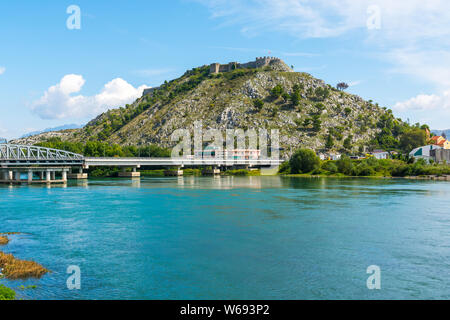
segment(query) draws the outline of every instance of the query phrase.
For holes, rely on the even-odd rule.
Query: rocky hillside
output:
[[[217,128],[224,131],[228,128],[280,129],[280,141],[284,156],[290,155],[297,147],[307,147],[320,152],[340,151],[355,152],[368,145],[383,129],[383,124],[387,119],[396,123],[400,121],[393,118],[391,111],[356,96],[338,90],[306,73],[293,72],[284,62],[280,61],[263,68],[253,69],[241,69],[215,74],[210,74],[209,66],[199,67],[186,72],[182,77],[166,83],[129,105],[103,113],[88,123],[84,128],[43,134],[18,141],[24,143],[36,143],[46,139],[50,136],[77,142],[82,142],[92,139],[125,145],[143,145],[151,143],[166,147],[173,146],[169,139],[173,131],[180,128],[193,128],[194,121],[202,119],[204,128]]]

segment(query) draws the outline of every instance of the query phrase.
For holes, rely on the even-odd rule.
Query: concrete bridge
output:
[[[119,167],[123,169],[119,173],[119,177],[140,177],[138,169],[142,167],[161,167],[168,168],[167,175],[183,175],[183,167],[212,167],[210,174],[219,174],[220,170],[233,167],[248,168],[260,168],[268,173],[275,170],[283,161],[278,159],[244,159],[190,158],[122,158],[112,157],[106,158],[88,157],[78,154],[61,150],[34,146],[18,145],[3,143],[0,147],[0,183],[63,183],[70,179],[87,179],[87,174],[82,171],[91,167]]]

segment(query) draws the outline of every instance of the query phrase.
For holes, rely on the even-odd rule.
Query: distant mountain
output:
[[[58,131],[70,129],[79,129],[83,127],[83,125],[73,124],[66,124],[64,125],[56,127],[50,128],[49,128],[39,131],[30,132],[20,137],[20,139],[21,139],[36,135],[43,133]]]
[[[442,135],[443,131],[446,134],[447,138],[450,138],[450,129],[447,129],[443,130],[432,130],[431,132],[436,135],[440,135],[438,136]]]

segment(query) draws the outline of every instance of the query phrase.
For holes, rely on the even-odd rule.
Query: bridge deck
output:
[[[241,159],[202,159],[180,158],[95,158],[87,157],[84,161],[85,166],[117,166],[124,167],[147,166],[180,166],[178,167],[187,166],[235,166],[239,165],[252,166],[279,166],[284,161],[277,159],[251,159],[247,160]]]

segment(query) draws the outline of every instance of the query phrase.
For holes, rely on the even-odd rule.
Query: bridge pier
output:
[[[87,179],[88,178],[88,174],[87,173],[83,173],[83,169],[84,168],[80,167],[78,169],[78,172],[76,172],[77,169],[73,168],[72,168],[70,173],[68,174],[67,178],[70,179],[79,180],[83,179]]]
[[[210,169],[205,169],[202,173],[206,175],[219,175],[221,172],[220,168],[216,167],[218,166],[214,166]]]
[[[141,173],[137,171],[137,167],[132,167],[132,171],[131,172],[127,172],[126,169],[128,168],[124,167],[122,169],[118,174],[119,177],[128,177],[135,178],[140,177]]]
[[[182,167],[176,167],[176,169],[174,170],[168,169],[164,171],[164,175],[167,176],[183,176],[183,172]]]
[[[0,183],[17,184],[25,183],[29,184],[40,183],[67,183],[67,173],[70,168],[64,167],[55,168],[37,167],[15,167],[13,168],[0,168]],[[56,179],[56,174],[57,172],[61,174],[61,179]],[[22,180],[21,174],[26,172],[26,178]],[[37,174],[37,179],[34,178]]]

